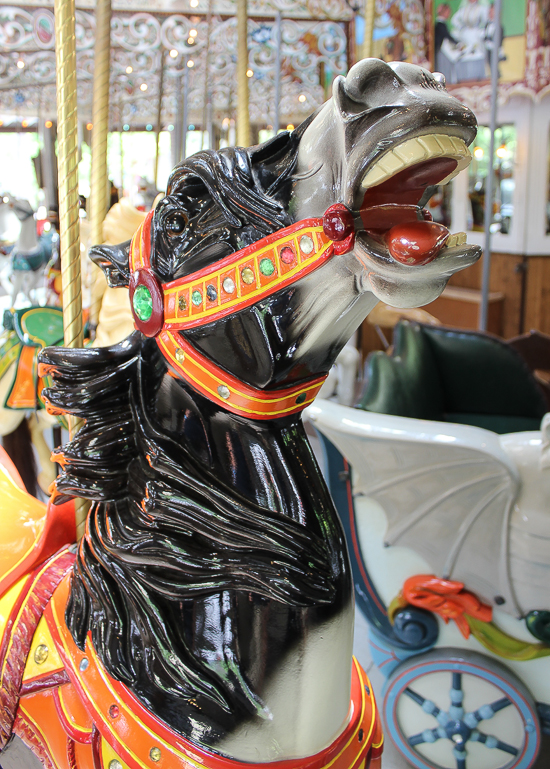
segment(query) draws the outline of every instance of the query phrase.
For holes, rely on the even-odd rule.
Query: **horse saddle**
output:
[[[12,269],[18,271],[31,271],[35,272],[48,262],[51,255],[51,244],[49,248],[47,244],[41,241],[35,248],[28,252],[20,252],[15,249],[12,252]]]
[[[76,645],[65,623],[65,607],[70,593],[70,573],[76,554],[73,503],[46,506],[25,492],[5,453],[0,448],[0,496],[3,500],[0,516],[0,527],[3,533],[0,551],[0,749],[6,746],[12,734],[18,735],[48,769],[141,769],[158,766],[167,769],[256,769],[366,769],[381,753],[383,739],[374,700],[366,674],[354,658],[349,724],[334,743],[320,753],[308,758],[280,761],[260,765],[243,763],[200,748],[172,730],[141,703],[125,685],[111,677],[102,664],[89,637],[83,651]]]
[[[42,408],[43,404],[40,398],[40,393],[44,386],[49,386],[49,381],[38,376],[38,355],[43,347],[63,344],[63,316],[61,307],[35,306],[17,310],[5,310],[3,321],[5,331],[0,340],[0,378],[4,376],[13,363],[17,362],[11,386],[3,406],[10,409],[23,410]]]

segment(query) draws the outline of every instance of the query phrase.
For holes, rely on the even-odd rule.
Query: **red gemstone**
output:
[[[342,241],[354,233],[354,220],[352,212],[343,204],[339,203],[331,206],[326,210],[323,219],[323,230],[326,236],[334,241]]]
[[[109,716],[114,719],[118,717],[119,715],[119,707],[114,704],[110,706],[109,711]]]
[[[283,263],[288,264],[292,264],[295,260],[295,252],[289,247],[287,246],[282,249],[280,253],[280,257]]]

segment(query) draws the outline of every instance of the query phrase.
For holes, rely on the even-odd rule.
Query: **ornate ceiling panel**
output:
[[[236,18],[213,16],[209,36],[207,17],[199,15],[189,16],[181,14],[159,15],[140,13],[113,13],[111,40],[112,49],[111,86],[113,127],[123,124],[155,124],[159,94],[161,65],[164,69],[162,118],[164,125],[175,121],[179,90],[187,86],[190,122],[201,123],[206,95],[216,119],[233,114],[236,102]],[[50,10],[0,6],[0,85],[4,110],[53,116],[55,101],[55,64],[53,15]],[[283,18],[282,22],[281,73],[281,121],[298,122],[326,99],[325,88],[337,74],[345,73],[348,67],[347,22]],[[254,73],[250,80],[250,109],[252,121],[264,125],[273,122],[274,108],[277,27],[273,18],[257,18],[249,21],[249,67]],[[77,74],[79,85],[79,116],[84,120],[91,119],[91,90],[95,21],[93,13],[80,9],[77,13]],[[191,29],[196,30],[195,44],[189,45]],[[167,53],[172,50],[179,51],[175,59]],[[287,0],[273,0],[283,7]]]
[[[277,12],[281,12],[285,17],[290,18],[326,19],[348,21],[353,17],[353,10],[345,0],[248,0],[248,11],[250,17],[273,17]],[[181,13],[206,14],[209,9],[209,0],[199,0],[196,7],[191,6],[190,0],[112,0],[113,11],[160,13]],[[231,16],[236,14],[236,0],[211,0],[211,12],[217,15]],[[24,6],[28,8],[53,8],[54,0],[26,0]],[[95,9],[95,0],[76,0],[76,8],[85,9]]]

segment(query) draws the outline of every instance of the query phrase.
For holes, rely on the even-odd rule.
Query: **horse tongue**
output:
[[[449,230],[444,226],[435,222],[419,220],[395,225],[385,233],[385,239],[392,257],[398,262],[409,265],[425,265],[437,257],[449,236]]]

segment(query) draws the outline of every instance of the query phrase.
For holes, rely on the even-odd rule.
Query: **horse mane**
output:
[[[216,472],[197,457],[194,442],[174,440],[164,435],[154,420],[154,401],[167,371],[155,344],[136,332],[120,344],[106,348],[72,349],[48,348],[40,355],[54,383],[43,395],[55,408],[86,420],[72,441],[55,453],[62,469],[56,483],[56,503],[76,495],[93,501],[74,567],[65,620],[77,644],[83,649],[88,632],[110,675],[133,687],[146,701],[151,695],[150,681],[163,693],[172,711],[193,703],[204,713],[215,712],[211,724],[229,725],[263,707],[238,672],[219,677],[193,650],[182,615],[192,621],[193,601],[243,591],[254,601],[268,599],[297,608],[331,603],[333,595],[331,554],[321,539],[289,516],[242,497],[234,488],[222,486]],[[208,411],[209,403],[189,390],[197,415]],[[189,729],[185,713],[178,722],[185,733]],[[197,445],[208,438],[197,435]]]
[[[292,218],[289,210],[292,176],[296,166],[298,149],[301,138],[314,115],[291,132],[282,132],[263,144],[249,148],[235,147],[197,152],[177,165],[169,178],[165,203],[184,198],[197,213],[194,221],[198,238],[194,247],[182,254],[168,244],[153,249],[152,264],[162,280],[171,280],[255,242],[265,236],[292,223]]]

